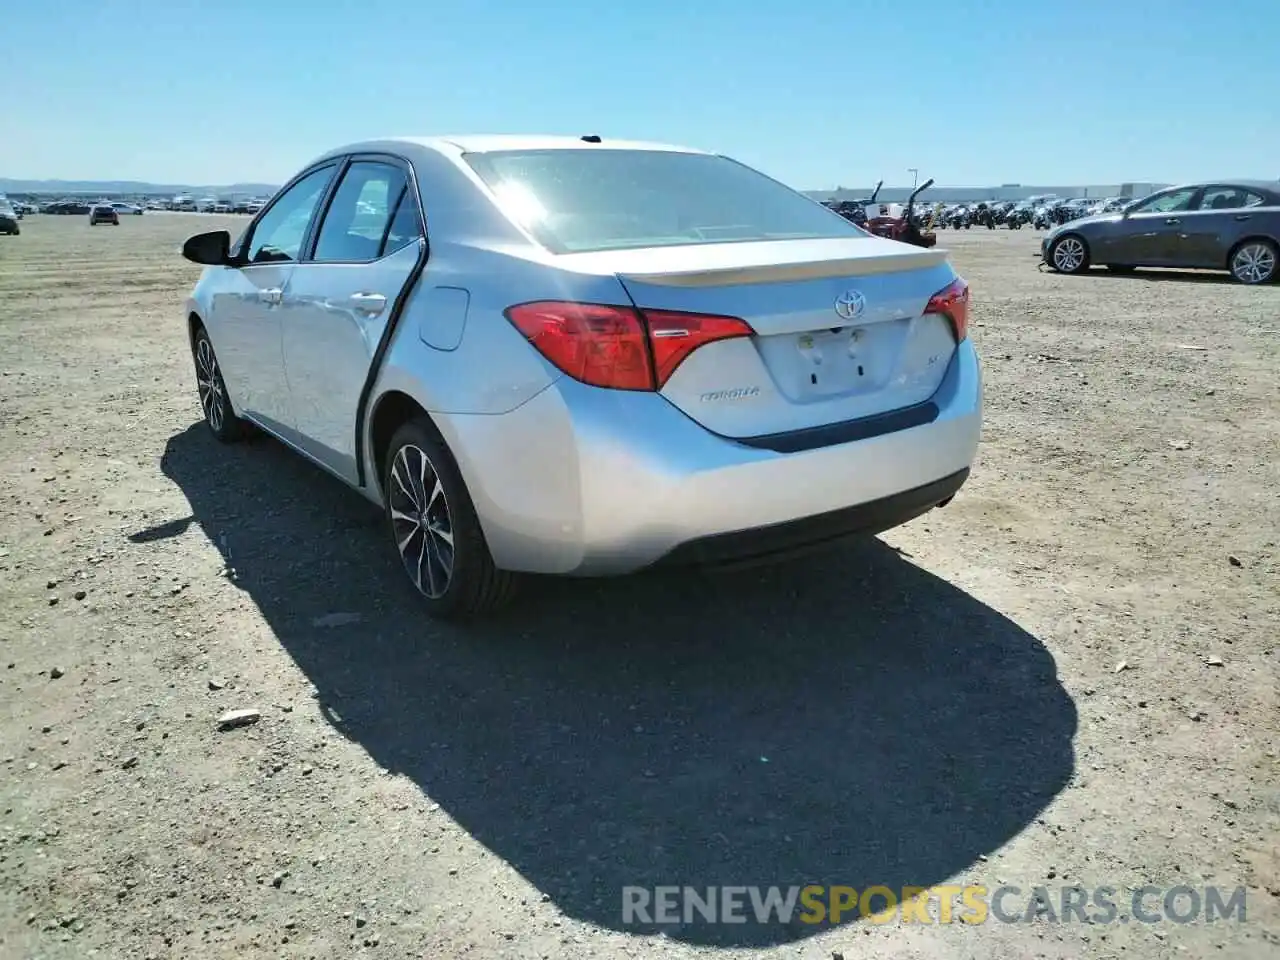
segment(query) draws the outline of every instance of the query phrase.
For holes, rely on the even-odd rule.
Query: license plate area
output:
[[[897,320],[761,338],[760,353],[782,393],[795,402],[823,400],[839,396],[872,392],[882,389],[890,377],[894,360],[898,355],[907,332],[909,320]]]

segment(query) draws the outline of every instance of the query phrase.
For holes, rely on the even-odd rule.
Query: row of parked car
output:
[[[144,211],[142,206],[125,202],[101,200],[92,203],[79,200],[61,200],[48,203],[38,208],[38,212],[45,214],[60,215],[87,215],[92,213],[95,208],[104,207],[110,208],[120,215],[141,215]]]
[[[969,229],[974,226],[1020,228],[1025,225],[1048,232],[1041,242],[1042,261],[1060,273],[1081,273],[1098,264],[1112,271],[1124,274],[1143,267],[1225,270],[1238,282],[1255,286],[1280,278],[1280,181],[1234,180],[1177,185],[1140,199],[1120,197],[1100,199],[1041,196],[1019,201],[996,201],[967,204],[939,203],[930,208],[915,205],[918,195],[932,185],[931,179],[913,192],[906,206],[876,203],[881,184],[864,200],[826,202],[828,207],[872,233],[924,246],[936,243],[936,228]]]
[[[180,197],[169,200],[151,200],[135,202],[101,199],[92,202],[78,198],[56,200],[40,204],[18,201],[10,202],[16,212],[22,215],[40,213],[58,215],[88,215],[95,206],[108,206],[114,209],[121,215],[141,215],[147,211],[172,211],[255,214],[262,208],[264,202],[255,198],[235,201],[195,200]]]
[[[938,204],[927,214],[933,225],[940,228],[967,229],[977,226],[993,229],[1000,226],[1015,230],[1027,226],[1037,229],[1045,229],[1083,217],[1120,211],[1135,198],[1114,197],[1102,199],[1092,198],[1076,198],[1038,197],[1020,201],[999,201],[958,204]]]

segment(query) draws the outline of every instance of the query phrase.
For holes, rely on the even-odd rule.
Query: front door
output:
[[[315,235],[313,252],[296,266],[287,288],[282,316],[283,354],[297,431],[296,442],[309,454],[352,483],[356,483],[356,415],[370,366],[397,299],[414,273],[425,242],[416,191],[404,165],[389,159],[355,159],[347,168]]]
[[[1185,213],[1192,209],[1199,188],[1189,187],[1158,193],[1130,210],[1116,226],[1115,237],[1107,256],[1107,263],[1143,266],[1169,266],[1175,261]]]
[[[239,252],[245,264],[235,270],[234,288],[214,299],[214,342],[227,386],[239,412],[290,439],[294,423],[283,365],[281,312],[284,298],[312,218],[337,166],[329,165],[310,172],[281,194],[242,240]]]

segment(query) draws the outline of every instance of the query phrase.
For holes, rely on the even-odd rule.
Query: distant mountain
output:
[[[272,194],[278,189],[278,185],[255,183],[240,183],[216,186],[211,185],[167,184],[133,181],[23,180],[0,178],[0,192],[8,193],[59,194],[144,194],[171,195],[184,193],[198,196],[207,195],[216,196],[242,194],[260,196]]]

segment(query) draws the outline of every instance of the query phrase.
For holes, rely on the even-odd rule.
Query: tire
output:
[[[1233,249],[1228,259],[1228,270],[1237,282],[1248,285],[1264,284],[1276,278],[1280,261],[1280,250],[1274,242],[1265,239],[1257,238],[1243,241]]]
[[[198,326],[193,338],[192,351],[196,372],[198,395],[205,422],[216,439],[223,443],[232,443],[243,439],[247,432],[247,423],[234,414],[228,396],[228,392],[210,339],[203,326]]]
[[[384,461],[384,506],[386,526],[393,550],[431,617],[442,620],[468,619],[498,609],[511,600],[518,582],[517,574],[496,569],[472,501],[454,459],[433,424],[425,417],[418,417],[402,425],[392,437]]]
[[[1066,274],[1078,274],[1086,271],[1089,266],[1089,255],[1087,245],[1083,238],[1076,234],[1068,233],[1056,239],[1048,252],[1048,264],[1058,272]]]

